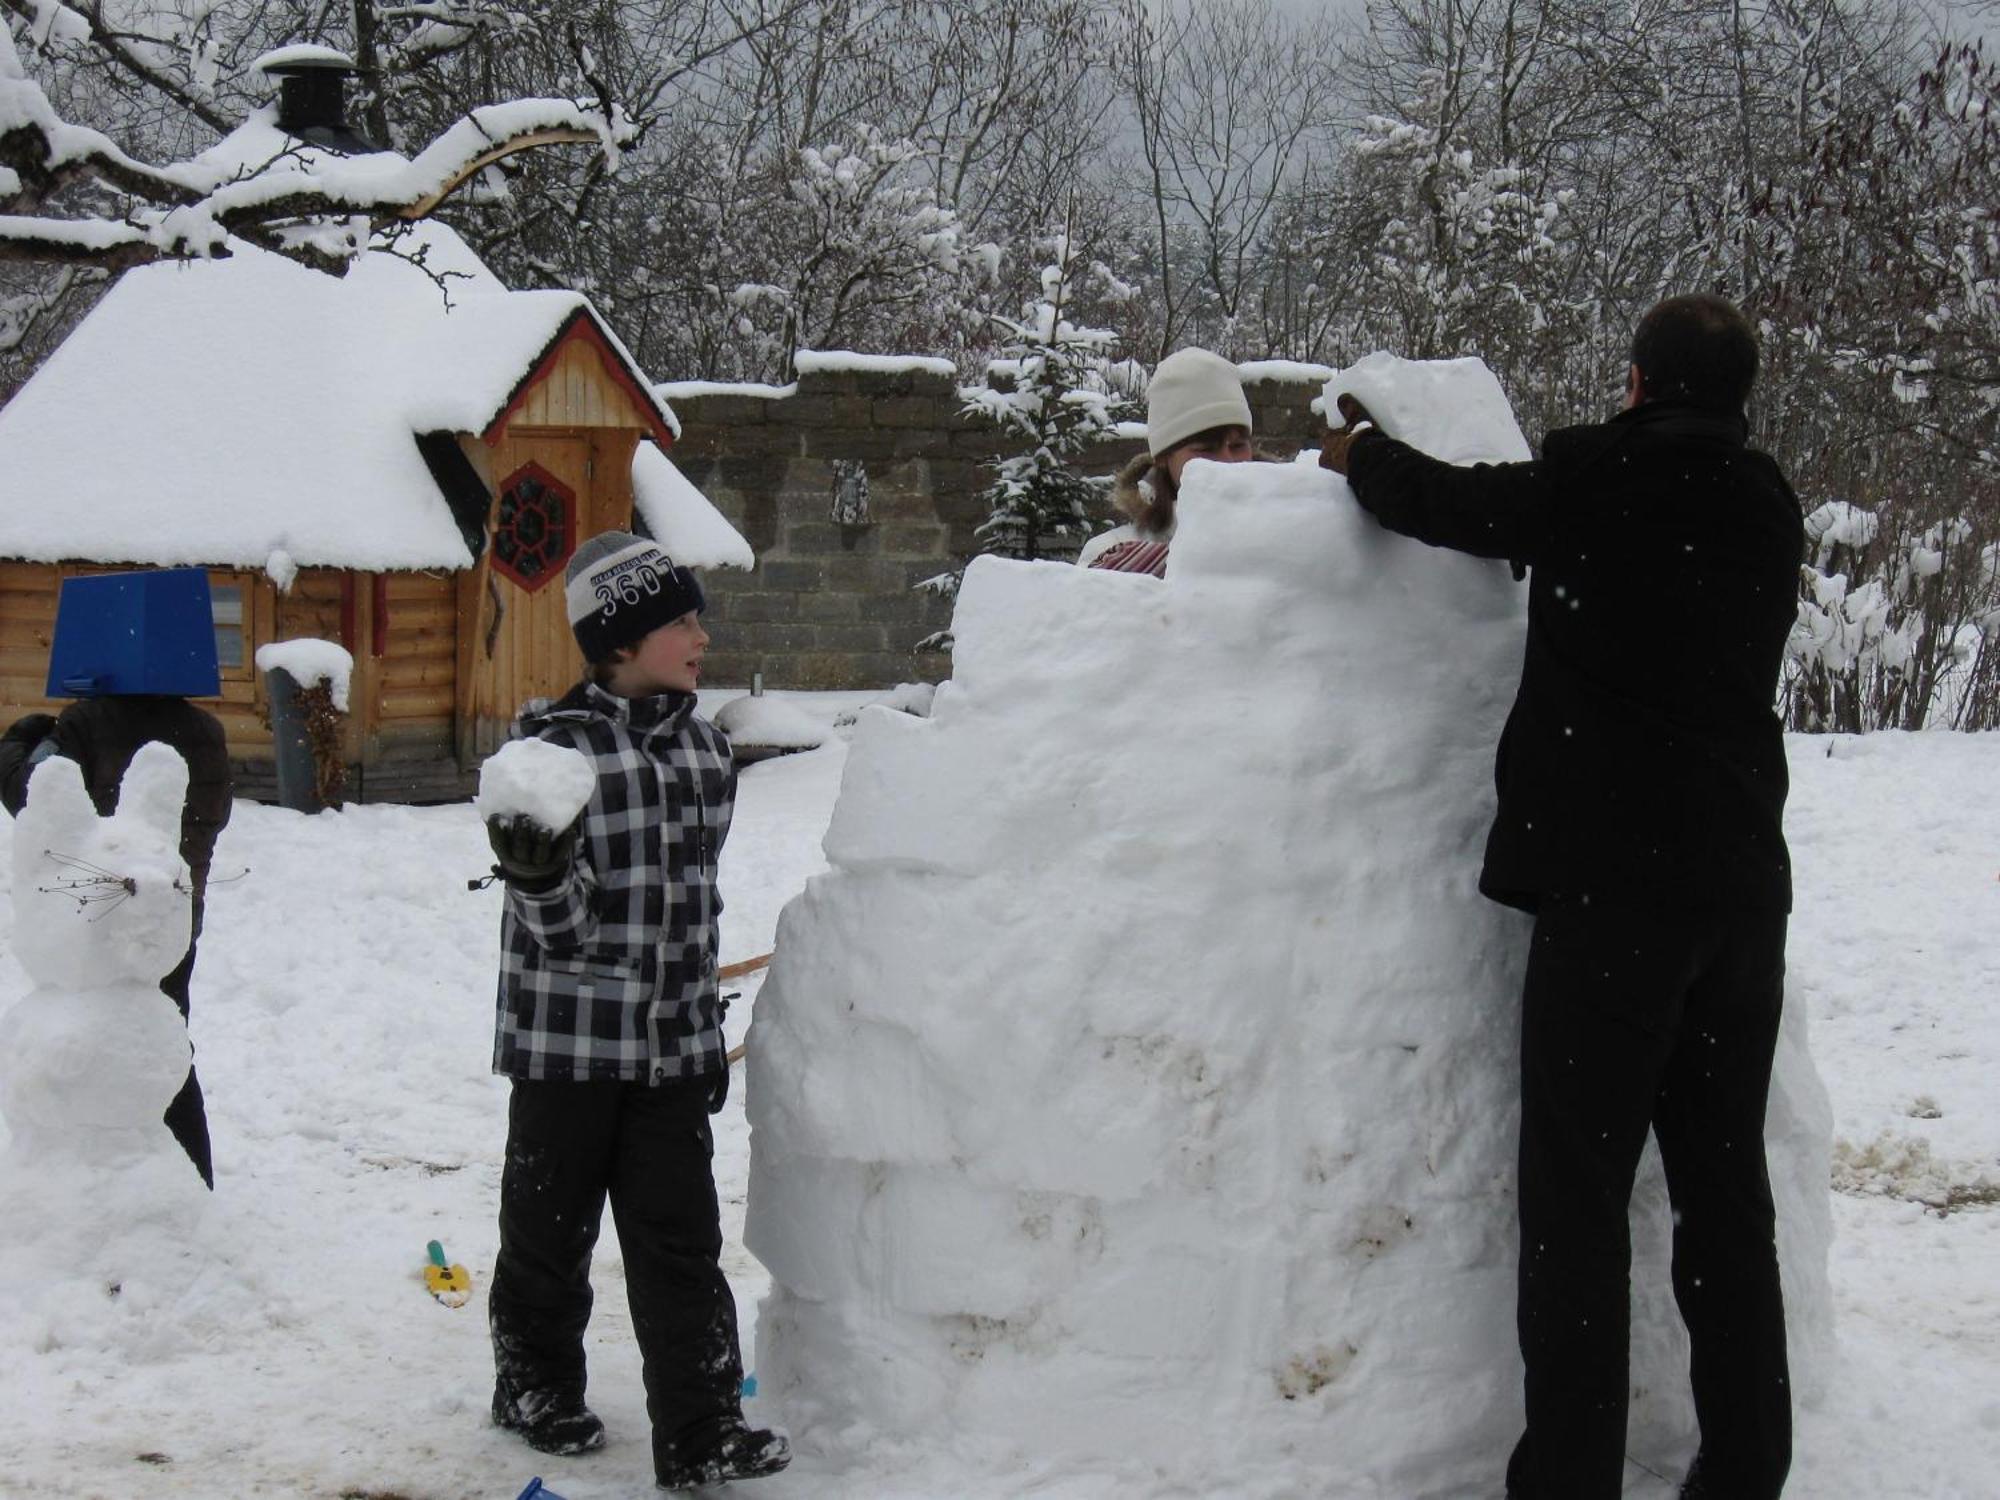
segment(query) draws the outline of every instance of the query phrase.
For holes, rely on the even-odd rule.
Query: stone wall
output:
[[[754,570],[712,569],[704,577],[711,637],[705,676],[719,686],[745,686],[759,673],[770,688],[872,689],[950,675],[949,655],[914,650],[917,642],[949,625],[950,600],[915,585],[952,568],[978,550],[974,530],[987,516],[979,495],[991,478],[988,464],[1005,446],[989,421],[963,413],[956,379],[933,362],[911,361],[901,368],[807,368],[793,387],[664,385],[683,429],[672,456],[681,470],[745,536],[759,560]],[[1319,425],[1308,408],[1327,372],[1292,365],[1275,378],[1251,366],[1247,383],[1261,448],[1288,458]],[[1093,454],[1087,471],[1109,474],[1143,446],[1140,438],[1104,442]],[[857,498],[856,465],[865,477],[865,509]]]

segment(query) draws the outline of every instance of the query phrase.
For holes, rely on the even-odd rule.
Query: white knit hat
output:
[[[1157,458],[1187,440],[1211,429],[1228,426],[1252,427],[1252,418],[1239,373],[1231,362],[1209,351],[1192,347],[1174,352],[1160,362],[1147,389],[1147,436],[1150,453]]]

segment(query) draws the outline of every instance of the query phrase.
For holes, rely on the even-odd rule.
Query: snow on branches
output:
[[[22,66],[11,34],[0,32],[0,260],[86,265],[115,270],[155,260],[226,257],[231,236],[325,270],[342,271],[380,225],[426,217],[456,188],[487,166],[520,151],[551,144],[595,144],[610,164],[635,134],[632,124],[610,100],[526,99],[474,110],[410,160],[388,152],[348,157],[287,142],[249,155],[217,149],[161,166],[133,157],[103,132],[67,122]]]

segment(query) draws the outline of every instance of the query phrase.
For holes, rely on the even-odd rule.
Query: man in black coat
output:
[[[1433,545],[1512,562],[1532,575],[1523,677],[1497,752],[1498,806],[1480,882],[1484,894],[1536,916],[1523,1000],[1518,1326],[1525,1367],[1526,1429],[1507,1466],[1509,1500],[1596,1500],[1621,1494],[1628,1385],[1628,1198],[1649,1126],[1659,1141],[1675,1216],[1672,1281],[1692,1342],[1691,1375],[1702,1445],[1681,1495],[1775,1500],[1790,1463],[1790,1386],[1763,1123],[1782,1000],[1790,867],[1780,820],[1789,782],[1774,698],[1804,550],[1800,506],[1776,462],[1748,445],[1744,409],[1759,359],[1751,327],[1726,300],[1703,295],[1671,298],[1649,311],[1634,334],[1625,409],[1608,422],[1549,433],[1538,461],[1460,468],[1437,461],[1384,434],[1350,396],[1321,455],[1383,526]]]

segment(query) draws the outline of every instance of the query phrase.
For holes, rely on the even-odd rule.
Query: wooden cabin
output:
[[[342,279],[245,247],[225,261],[137,268],[126,275],[0,414],[0,721],[54,705],[42,695],[60,580],[68,574],[151,566],[204,565],[210,577],[224,690],[210,706],[225,723],[242,793],[269,796],[275,786],[257,647],[302,636],[337,641],[355,657],[345,746],[349,800],[437,801],[469,794],[478,762],[503,740],[520,703],[566,691],[583,667],[566,619],[562,571],[577,542],[610,526],[651,533],[676,560],[698,567],[752,565],[748,544],[671,464],[676,420],[584,297],[559,291],[507,292],[445,226],[427,223],[394,255],[372,250]]]

